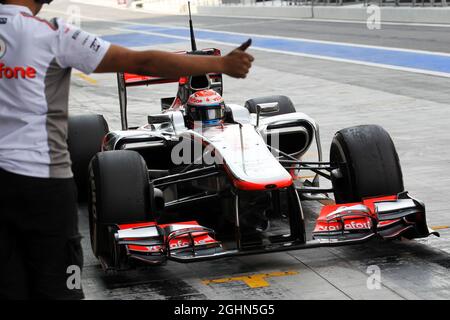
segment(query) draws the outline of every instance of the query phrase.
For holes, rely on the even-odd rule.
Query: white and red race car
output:
[[[225,122],[202,128],[189,128],[186,124],[184,107],[190,94],[210,88],[223,95],[222,74],[213,74],[177,79],[166,79],[127,74],[118,74],[122,130],[109,132],[106,122],[101,115],[74,116],[69,119],[69,143],[75,176],[81,195],[85,189],[88,201],[92,250],[106,269],[123,270],[140,263],[161,264],[168,260],[191,262],[232,256],[361,243],[376,237],[385,239],[426,237],[435,232],[427,227],[424,203],[411,197],[405,190],[398,156],[389,134],[381,126],[371,125],[356,126],[338,131],[332,140],[329,161],[323,161],[318,125],[312,118],[296,110],[290,99],[284,96],[274,96],[250,99],[243,105],[227,104]],[[146,123],[139,127],[129,127],[127,119],[127,91],[129,87],[170,83],[179,83],[177,97],[161,99],[162,110],[159,114],[149,115]],[[302,209],[303,202],[308,200],[326,202],[314,219],[315,227],[311,229]],[[307,162],[303,160],[308,151],[317,151],[317,162]],[[218,49],[206,49],[192,54],[219,55]],[[320,187],[319,178],[331,180],[331,188]],[[312,173],[313,177],[305,177],[304,172]]]

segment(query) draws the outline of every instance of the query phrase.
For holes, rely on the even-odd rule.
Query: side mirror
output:
[[[170,122],[172,122],[172,119],[170,115],[168,114],[159,114],[157,115],[152,115],[148,116],[148,123],[151,124],[160,124]]]
[[[279,111],[279,106],[278,102],[273,102],[271,103],[263,103],[259,104],[256,106],[257,112],[257,122],[256,126],[260,126],[259,125],[260,116],[262,115],[274,113]]]
[[[155,124],[171,123],[173,130],[174,133],[176,133],[176,128],[173,119],[173,115],[169,113],[167,114],[162,114],[152,115],[148,116],[148,124],[154,125]]]
[[[172,105],[176,98],[177,97],[170,97],[166,98],[161,98],[161,109],[164,110],[169,110]]]

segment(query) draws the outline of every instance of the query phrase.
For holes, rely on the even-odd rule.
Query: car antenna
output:
[[[188,3],[189,19],[190,33],[191,43],[192,51],[197,51],[197,47],[196,42],[193,25],[191,13],[191,9],[190,2],[189,0]]]

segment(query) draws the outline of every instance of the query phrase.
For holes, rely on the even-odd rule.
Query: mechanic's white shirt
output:
[[[72,67],[88,74],[95,70],[108,50],[110,44],[93,35],[66,24],[61,19],[54,19],[50,22],[33,17],[31,12],[27,7],[12,5],[0,5],[0,168],[20,175],[48,178],[72,178],[71,163],[66,141],[67,134],[68,101],[71,69]]]

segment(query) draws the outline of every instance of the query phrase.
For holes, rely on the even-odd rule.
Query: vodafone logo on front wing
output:
[[[34,79],[36,76],[36,69],[29,67],[22,67],[18,66],[14,67],[8,67],[0,60],[0,79]],[[0,59],[4,57],[7,51],[6,43],[0,36]]]

